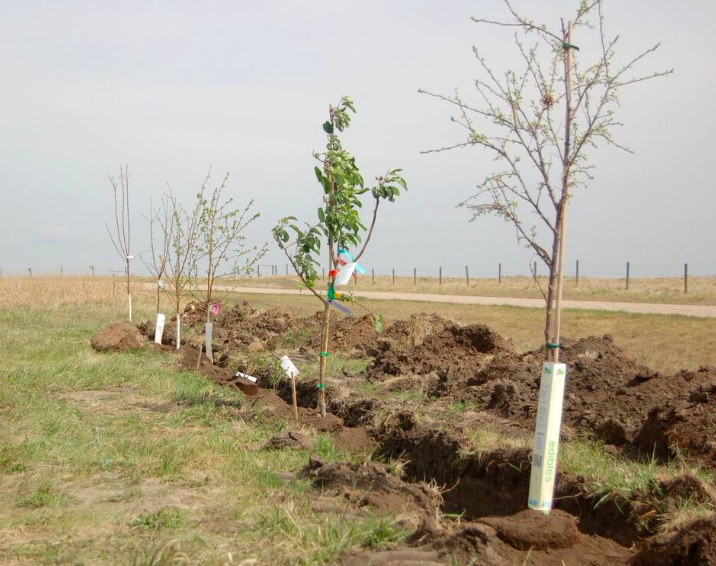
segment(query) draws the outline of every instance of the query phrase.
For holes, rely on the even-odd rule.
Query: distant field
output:
[[[581,278],[578,287],[573,277],[565,279],[564,298],[575,300],[704,305],[716,305],[716,277],[690,277],[688,294],[684,294],[683,278],[651,278],[631,279],[629,291],[625,290],[625,279]],[[531,277],[503,277],[501,285],[496,279],[471,279],[469,287],[464,279],[444,278],[441,285],[437,278],[418,277],[414,285],[413,277],[396,277],[394,286],[391,276],[376,276],[374,285],[369,274],[359,278],[357,283],[351,283],[349,288],[359,290],[388,291],[402,293],[421,293],[522,298],[541,298],[539,287]],[[299,283],[296,277],[274,276],[239,280],[237,286],[257,286],[269,288],[297,288]],[[547,281],[546,277],[538,277],[538,283],[546,291]]]

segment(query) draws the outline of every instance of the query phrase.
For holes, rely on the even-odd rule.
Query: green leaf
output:
[[[332,135],[334,132],[334,128],[330,121],[326,121],[323,125],[323,129],[327,134]]]

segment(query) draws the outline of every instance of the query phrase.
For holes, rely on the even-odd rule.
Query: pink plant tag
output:
[[[220,303],[212,303],[210,308],[211,314],[218,316],[221,312],[222,307]]]

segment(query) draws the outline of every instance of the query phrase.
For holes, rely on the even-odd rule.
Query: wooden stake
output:
[[[501,263],[498,263],[498,284],[501,284],[502,276],[502,267]]]
[[[684,293],[687,294],[688,292],[688,265],[686,262],[684,265]]]
[[[297,393],[295,380],[295,376],[291,378],[292,392],[292,399],[293,401],[294,415],[297,422],[299,419],[297,401]]]
[[[552,344],[559,345],[561,332],[561,307],[564,271],[565,265],[566,235],[566,223],[568,199],[568,179],[565,172],[562,179],[563,185],[563,198],[560,211],[558,261],[557,266],[558,272],[555,305],[555,315],[554,332],[552,338]],[[565,52],[566,60],[565,64],[566,70],[566,108],[565,131],[565,164],[569,158],[569,143],[572,119],[571,113],[573,52],[573,23],[569,22],[568,27],[567,42],[569,46]],[[556,346],[552,351],[552,360],[555,364],[559,363],[560,346]],[[535,261],[535,279],[537,274]]]
[[[392,272],[392,284],[395,285],[395,270],[393,267]]]
[[[579,284],[579,260],[576,260],[576,286],[580,285]]]
[[[630,276],[630,264],[629,260],[626,264],[626,290],[629,290]]]
[[[470,285],[469,272],[467,264],[465,267],[466,281],[467,286],[469,286]]]
[[[415,267],[414,269],[414,285],[418,284],[417,283],[417,271]]]
[[[442,267],[440,267],[439,270],[439,284],[442,284]]]

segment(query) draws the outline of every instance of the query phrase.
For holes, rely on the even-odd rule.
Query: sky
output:
[[[448,94],[457,88],[466,100],[478,102],[472,81],[481,74],[471,49],[476,45],[496,70],[504,71],[516,62],[511,31],[473,23],[470,16],[501,20],[507,15],[501,0],[264,1],[96,0],[1,0],[0,5],[0,221],[0,268],[3,274],[50,273],[88,273],[91,264],[101,273],[123,269],[104,227],[114,214],[108,175],[126,163],[130,167],[134,254],[148,250],[148,229],[142,214],[170,188],[188,206],[210,167],[216,183],[229,172],[228,192],[241,206],[252,198],[261,217],[246,233],[251,244],[269,243],[270,251],[262,263],[278,265],[282,274],[286,261],[271,240],[270,229],[284,215],[314,221],[322,192],[314,177],[312,152],[325,147],[322,125],[329,105],[347,93],[359,110],[343,139],[368,181],[394,166],[403,168],[410,191],[382,209],[374,239],[361,264],[375,272],[435,275],[441,265],[446,275],[461,273],[468,264],[474,277],[495,275],[500,262],[505,274],[525,273],[533,255],[515,240],[514,230],[502,221],[485,217],[471,223],[468,211],[457,207],[498,164],[477,147],[429,155],[420,152],[464,139],[448,105],[417,92],[421,89]],[[672,76],[631,86],[620,95],[618,141],[636,151],[634,156],[606,146],[590,152],[595,177],[588,188],[575,191],[568,218],[567,265],[579,259],[582,275],[618,276],[630,260],[632,275],[679,275],[687,262],[691,273],[716,275],[716,191],[713,174],[716,84],[712,76],[716,38],[710,27],[716,16],[716,3],[708,0],[606,2],[605,15],[608,36],[618,34],[624,58],[661,41],[661,48],[639,68],[645,71],[675,69]],[[516,8],[530,18],[556,27],[575,10],[577,0],[513,1]],[[576,56],[589,60],[589,43]]]

